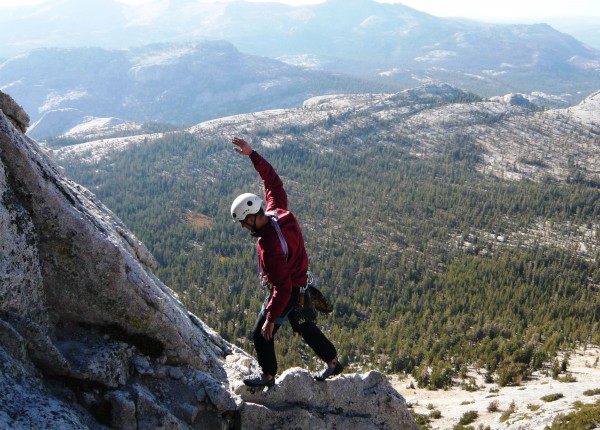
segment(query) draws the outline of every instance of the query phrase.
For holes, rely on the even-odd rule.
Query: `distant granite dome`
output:
[[[519,106],[527,108],[533,108],[534,106],[524,95],[520,94],[508,94],[504,96],[491,97],[490,100],[493,101],[499,101],[515,106]]]
[[[574,119],[584,123],[600,126],[600,90],[585,99],[576,106],[566,109],[566,112]]]
[[[225,340],[182,306],[171,290],[149,271],[156,263],[149,251],[91,192],[65,178],[36,142],[22,134],[29,122],[25,113],[9,96],[0,92],[0,364],[0,428],[21,429],[41,428],[54,429],[250,429],[279,427],[283,421],[292,428],[417,429],[402,397],[392,389],[384,375],[373,371],[364,375],[347,375],[319,384],[305,370],[293,369],[282,375],[272,393],[251,393],[241,386],[241,378],[259,370],[254,358]]]

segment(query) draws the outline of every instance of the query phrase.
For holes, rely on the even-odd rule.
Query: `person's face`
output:
[[[256,217],[256,215],[248,215],[244,220],[240,221],[241,226],[246,229],[252,232]]]

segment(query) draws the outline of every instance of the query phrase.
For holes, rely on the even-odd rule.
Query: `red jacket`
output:
[[[272,297],[267,306],[267,320],[274,321],[281,316],[290,299],[292,288],[300,288],[306,285],[307,279],[308,259],[300,226],[293,214],[288,209],[287,195],[284,189],[282,181],[273,168],[261,155],[255,151],[249,156],[255,168],[263,180],[265,191],[266,212],[276,211],[280,228],[285,236],[288,247],[288,255],[287,262],[278,235],[273,227],[269,222],[254,234],[258,237],[257,246],[259,266],[263,268],[264,276],[273,289]]]

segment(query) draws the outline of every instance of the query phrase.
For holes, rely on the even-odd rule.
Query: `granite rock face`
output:
[[[34,428],[42,424],[51,428],[131,428],[131,422],[142,428],[141,410],[146,428],[228,428],[235,422],[240,402],[229,389],[227,372],[224,366],[226,355],[248,355],[228,343],[182,306],[173,293],[150,272],[155,259],[123,224],[87,190],[68,180],[37,144],[23,134],[23,115],[10,97],[2,94],[0,108],[0,351],[3,356],[0,394],[0,428]],[[205,394],[198,399],[195,393],[201,388]]]
[[[286,371],[278,378],[276,386],[272,389],[253,392],[243,386],[237,386],[236,391],[245,402],[241,412],[242,421],[250,428],[286,428],[286,423],[294,422],[293,428],[312,429],[350,429],[357,430],[394,429],[406,429],[417,428],[404,400],[388,383],[385,375],[374,371],[361,375],[356,374],[339,376],[324,383],[315,381],[312,375],[302,369],[294,368]]]
[[[363,428],[416,428],[409,416],[401,397],[391,389],[382,375],[348,376],[316,385],[308,374],[298,371],[282,376],[280,385],[268,401],[238,393],[241,378],[259,370],[256,361],[242,350],[230,344],[183,307],[173,292],[149,271],[157,263],[144,245],[89,191],[65,178],[36,142],[22,134],[26,125],[24,113],[10,97],[0,93],[0,428],[23,429],[37,428],[64,429],[231,429],[276,428],[283,412],[294,427],[303,427],[306,422],[325,428],[344,428],[347,423]],[[374,400],[377,406],[360,411],[361,397]],[[336,398],[331,392],[353,393],[356,404],[351,406],[349,395]],[[318,413],[305,406],[288,407],[290,402],[296,405],[317,405]]]

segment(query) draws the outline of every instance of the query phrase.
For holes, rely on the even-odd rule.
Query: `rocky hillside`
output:
[[[257,136],[264,148],[285,148],[291,145],[317,155],[346,157],[349,153],[360,159],[376,145],[392,148],[398,156],[431,161],[441,160],[464,163],[468,168],[502,180],[545,182],[560,184],[579,184],[595,187],[600,186],[600,93],[593,93],[576,107],[541,110],[521,95],[515,94],[484,100],[446,85],[421,87],[393,94],[334,95],[311,98],[300,109],[272,110],[218,119],[201,123],[186,130],[197,142],[211,142],[237,133]],[[153,146],[168,138],[166,133],[142,134],[119,138],[96,139],[96,129],[86,131],[93,137],[91,141],[55,149],[52,153],[61,165],[79,167],[80,171],[105,170],[123,151],[123,157],[136,148],[151,154]],[[504,242],[515,244],[523,240],[544,243],[564,249],[578,243],[579,252],[584,258],[593,259],[599,249],[595,232],[597,226],[575,226],[568,222],[552,223],[544,219],[539,219],[523,230],[512,225],[510,234],[500,236]],[[197,173],[199,181],[208,183],[223,175],[222,166],[228,163],[226,154],[220,150],[206,161],[205,171]],[[359,232],[352,233],[354,238],[371,244],[377,227],[367,226]],[[479,231],[476,236],[495,247],[499,243],[494,233]],[[466,248],[473,246],[471,239],[449,240],[453,247]],[[185,177],[196,169],[190,165],[189,170],[180,171],[175,167],[164,167],[174,175]],[[85,132],[77,138],[87,140]]]
[[[306,100],[302,108],[283,110],[272,110],[202,122],[186,131],[204,140],[219,136],[250,132],[259,136],[266,135],[261,144],[267,147],[285,146],[302,135],[302,141],[310,151],[335,153],[347,150],[347,146],[338,146],[337,137],[342,136],[353,136],[347,144],[358,152],[366,150],[370,142],[403,142],[398,151],[419,158],[430,158],[442,156],[471,160],[473,166],[481,172],[505,179],[522,180],[586,181],[600,184],[600,93],[594,93],[579,104],[571,108],[542,110],[522,95],[514,94],[485,100],[447,85],[431,85],[403,91],[395,94],[374,94],[321,96]],[[162,137],[162,133],[110,139],[101,139],[57,149],[54,153],[62,164],[71,161],[94,163],[116,151],[125,150],[135,144],[151,142]]]
[[[240,386],[240,378],[258,369],[250,355],[230,344],[183,307],[172,291],[151,273],[155,260],[145,247],[91,192],[65,178],[34,141],[22,134],[28,125],[28,116],[7,96],[0,93],[0,355],[0,427],[15,429],[47,428],[58,429],[230,429],[277,428],[283,423],[301,428],[414,429],[415,425],[402,398],[390,387],[383,374],[346,375],[319,385],[305,370],[291,370],[280,377],[276,389],[266,393],[250,393]]]

